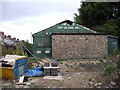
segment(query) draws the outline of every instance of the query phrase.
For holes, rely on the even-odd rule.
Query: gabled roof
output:
[[[94,33],[98,33],[97,32],[88,28],[78,24],[72,21],[68,20],[65,20],[52,26],[43,30],[42,31],[48,30],[48,29],[53,27],[57,25],[64,24],[62,23],[66,23],[70,25],[71,25],[75,24],[81,26],[81,27]],[[32,34],[34,35],[40,32],[41,32],[40,30],[39,32]]]

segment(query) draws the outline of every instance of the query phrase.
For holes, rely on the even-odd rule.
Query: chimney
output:
[[[10,38],[11,38],[11,35],[6,36]]]
[[[15,39],[17,38],[13,37],[14,40],[17,40]]]
[[[4,35],[4,38],[6,38],[6,35]]]
[[[4,36],[4,32],[0,32],[0,35]]]
[[[19,41],[19,39],[16,40]]]

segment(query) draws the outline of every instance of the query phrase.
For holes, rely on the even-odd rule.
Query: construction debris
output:
[[[5,58],[0,59],[0,72],[2,72],[2,74],[0,74],[0,77],[2,77],[2,79],[7,80],[14,80],[19,78],[20,76],[21,75],[25,73],[26,69],[26,65],[28,61],[27,57],[23,56],[15,55],[6,55]]]
[[[46,62],[47,63],[53,62],[50,60],[50,59],[47,58],[43,59],[43,60],[39,62],[39,66],[44,66]]]
[[[43,67],[38,67],[30,70],[26,70],[26,71],[25,75],[30,76],[39,76],[43,75]]]
[[[49,63],[50,62],[45,62],[45,64],[43,68],[44,70],[44,75],[50,76],[50,75],[54,76],[58,76],[59,66],[57,62],[53,62]]]

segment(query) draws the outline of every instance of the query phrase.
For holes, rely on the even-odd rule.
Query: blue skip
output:
[[[38,67],[30,70],[26,70],[26,71],[25,75],[30,76],[40,76],[44,74],[43,71],[42,69],[41,71],[42,67]]]

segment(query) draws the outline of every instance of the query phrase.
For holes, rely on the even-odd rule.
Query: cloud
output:
[[[2,3],[2,22],[0,22],[1,26],[0,24],[1,29],[0,30],[4,31],[7,35],[9,34],[20,39],[21,40],[30,40],[28,41],[32,42],[31,38],[31,34],[29,33],[35,33],[58,23],[64,20],[68,19],[73,20],[74,14],[75,13],[77,12],[77,8],[79,8],[80,4],[80,0],[38,0],[41,2],[35,2],[37,1],[31,2],[26,2],[22,1],[18,2],[10,2],[11,0],[8,3],[8,1],[0,3],[0,6]]]
[[[31,37],[30,33],[33,32],[31,33],[35,33],[49,27],[58,23],[62,21],[67,19],[71,19],[72,17],[65,13],[52,13],[48,15],[44,15],[36,17],[25,17],[22,19],[18,19],[14,21],[13,19],[13,21],[9,21],[3,22],[2,21],[1,26],[7,28],[6,30],[2,30],[14,36],[15,37],[19,38],[21,40],[27,40],[27,39],[31,42],[32,42],[30,37]]]
[[[39,0],[42,2],[3,2],[2,5],[2,19],[3,21],[12,20],[14,19],[15,20],[19,18],[21,18],[31,16],[38,16],[48,14],[55,12],[66,12],[66,13],[71,11],[71,13],[75,13],[77,9],[78,6],[79,8],[79,0],[73,1],[75,0],[69,0],[71,1],[67,0]]]

